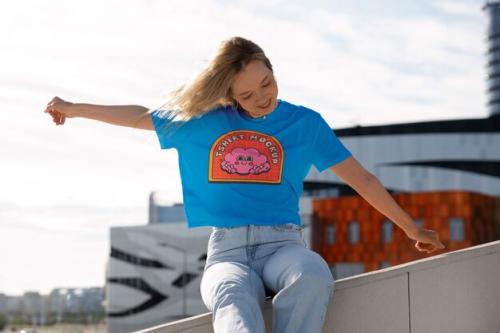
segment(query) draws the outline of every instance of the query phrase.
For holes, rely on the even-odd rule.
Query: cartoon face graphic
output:
[[[236,173],[243,175],[250,174],[258,174],[263,173],[269,171],[271,167],[267,161],[267,157],[254,148],[244,149],[246,148],[235,148],[224,156],[224,160],[221,164],[221,168],[225,171],[231,174]]]
[[[237,130],[225,133],[217,138],[212,144],[210,151],[208,180],[213,183],[230,182],[264,183],[269,184],[280,184],[282,174],[284,155],[284,151],[280,142],[274,137],[261,132],[246,130]]]

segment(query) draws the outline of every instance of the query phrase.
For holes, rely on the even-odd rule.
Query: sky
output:
[[[321,113],[333,129],[345,127],[444,119],[487,117],[485,88],[486,16],[481,10],[484,0],[335,0],[291,1],[263,0],[200,1],[120,0],[106,1],[18,0],[0,1],[0,293],[17,296],[29,290],[45,294],[55,287],[104,286],[106,261],[109,255],[109,228],[115,226],[147,224],[148,196],[156,189],[171,203],[183,201],[175,150],[161,150],[155,132],[116,126],[83,118],[67,119],[63,126],[56,126],[43,110],[54,95],[72,102],[113,105],[137,104],[152,108],[161,105],[166,93],[192,78],[208,63],[222,40],[235,36],[248,38],[262,47],[272,62],[279,89],[279,98],[311,108]]]

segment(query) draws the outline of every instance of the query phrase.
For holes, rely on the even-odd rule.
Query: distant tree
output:
[[[12,325],[21,326],[25,324],[25,319],[22,313],[20,312],[17,312],[13,313],[12,323],[11,323]]]
[[[7,319],[5,315],[1,314],[0,315],[0,331],[3,331],[5,328],[7,324]]]

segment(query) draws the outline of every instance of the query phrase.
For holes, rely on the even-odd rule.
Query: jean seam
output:
[[[296,224],[290,223],[288,223],[286,224],[272,225],[271,227],[275,230],[279,231],[288,232],[299,232],[303,230],[303,227]]]

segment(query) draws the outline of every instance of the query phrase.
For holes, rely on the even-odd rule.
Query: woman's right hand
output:
[[[412,239],[416,241],[415,246],[416,249],[421,252],[431,253],[437,250],[441,250],[445,248],[444,244],[439,240],[439,236],[437,232],[433,230],[419,228],[416,233],[416,234],[408,236],[411,240]]]
[[[56,96],[48,103],[46,108],[44,111],[45,113],[49,113],[52,117],[53,120],[56,125],[62,125],[65,123],[65,119],[75,117],[75,115],[71,108],[70,108],[73,104],[62,99]]]

